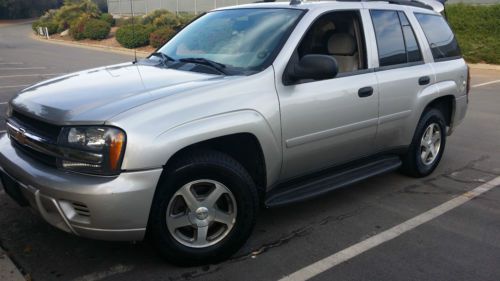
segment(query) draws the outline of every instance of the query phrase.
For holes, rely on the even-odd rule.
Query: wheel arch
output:
[[[154,142],[159,146],[154,151],[161,151],[155,158],[162,159],[162,166],[167,170],[172,161],[189,151],[200,149],[209,149],[219,151],[227,154],[239,162],[245,167],[260,190],[265,191],[267,186],[276,181],[281,169],[281,146],[264,117],[254,110],[244,110],[212,116],[180,125],[161,134]]]

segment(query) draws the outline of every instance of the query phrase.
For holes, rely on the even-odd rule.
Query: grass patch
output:
[[[500,4],[488,5],[451,4],[446,6],[446,10],[448,21],[456,36],[461,48],[464,58],[471,63],[479,63],[481,62],[493,64],[500,64]]]

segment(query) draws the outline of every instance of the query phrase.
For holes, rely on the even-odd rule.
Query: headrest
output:
[[[327,47],[329,54],[334,55],[341,55],[350,56],[354,54],[356,50],[356,43],[352,35],[345,33],[334,33],[329,38],[327,43]]]

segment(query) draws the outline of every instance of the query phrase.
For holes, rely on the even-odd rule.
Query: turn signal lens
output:
[[[116,134],[112,140],[111,140],[109,152],[109,166],[111,170],[120,170],[121,158],[125,140],[125,137],[123,132],[119,132],[121,133]]]

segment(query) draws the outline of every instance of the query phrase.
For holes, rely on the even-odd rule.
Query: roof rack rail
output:
[[[412,6],[426,9],[433,10],[440,13],[444,11],[444,3],[448,0],[326,0],[328,1],[351,2],[387,2],[391,4],[402,5]],[[306,0],[291,0],[289,5],[297,5]],[[275,2],[273,1],[259,1],[262,2]]]
[[[411,0],[336,0],[334,1],[345,2],[388,2],[389,4],[404,5],[418,7],[427,9],[434,10],[433,7],[425,3],[419,1]]]

